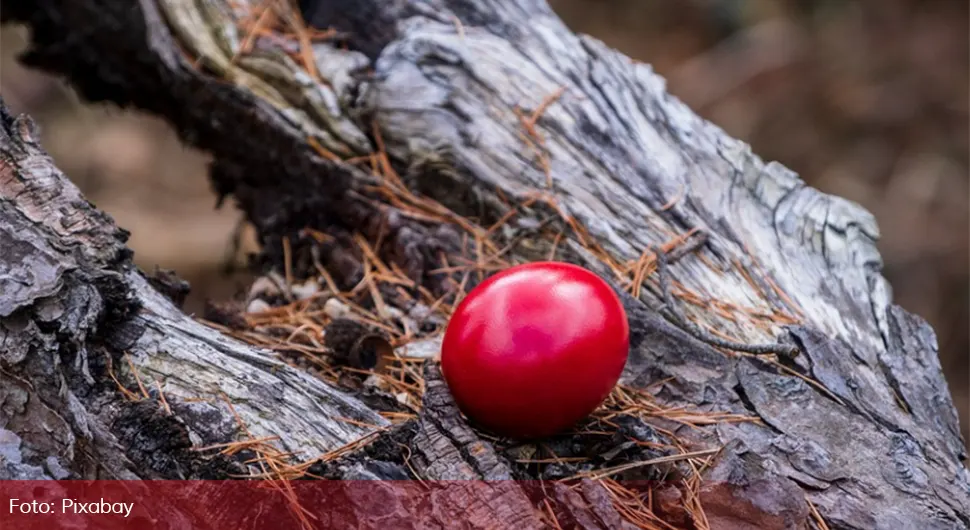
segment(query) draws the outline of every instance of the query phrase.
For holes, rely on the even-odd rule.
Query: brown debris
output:
[[[203,319],[209,322],[222,325],[228,328],[237,330],[246,329],[248,325],[243,315],[244,308],[238,302],[218,302],[210,300],[206,302],[203,313]]]
[[[156,266],[154,273],[146,278],[154,288],[172,301],[177,307],[182,308],[187,297],[191,289],[189,283],[177,275],[174,271],[167,269],[162,269]]]
[[[339,318],[331,321],[324,330],[324,345],[331,351],[331,359],[338,365],[343,365],[364,370],[372,370],[384,359],[393,357],[393,348],[383,333],[377,332],[361,323],[347,318]]]

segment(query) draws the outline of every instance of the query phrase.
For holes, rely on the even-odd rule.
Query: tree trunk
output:
[[[924,321],[893,304],[876,246],[879,231],[871,215],[853,202],[822,194],[777,163],[766,163],[665,92],[663,78],[594,39],[570,32],[542,0],[330,0],[299,3],[311,25],[336,28],[343,42],[314,41],[309,62],[296,37],[250,38],[237,28],[242,17],[259,18],[262,6],[223,0],[3,0],[2,20],[27,23],[33,35],[24,63],[66,76],[85,98],[145,110],[168,119],[187,143],[212,153],[211,183],[221,197],[231,197],[259,231],[266,267],[309,275],[317,258],[343,290],[355,286],[366,272],[352,235],[383,240],[379,255],[436,296],[474,285],[492,267],[550,258],[581,263],[613,282],[623,295],[631,326],[631,355],[621,383],[649,391],[659,404],[756,418],[654,433],[722,450],[706,472],[698,495],[707,515],[666,513],[698,528],[806,528],[815,508],[831,529],[967,528],[970,523],[970,487],[957,416],[940,368],[934,333]],[[185,316],[132,266],[123,231],[79,195],[44,155],[26,120],[2,116],[0,321],[4,330],[0,386],[0,434],[19,456],[2,460],[5,478],[200,478],[246,472],[239,457],[202,458],[192,447],[271,437],[278,450],[302,463],[381,430],[379,440],[336,461],[315,463],[317,472],[334,477],[525,478],[530,475],[510,460],[507,442],[484,439],[461,420],[433,363],[426,366],[426,393],[420,417],[392,428],[369,395],[342,390]],[[689,239],[701,245],[669,267],[677,303],[695,327],[745,343],[785,343],[798,348],[795,358],[713,347],[660,300],[651,247],[673,248]],[[584,528],[624,525],[596,482],[554,494],[556,513]],[[542,526],[525,489],[505,485],[478,502],[472,520]],[[376,152],[390,155],[378,177],[354,160]],[[442,261],[479,266],[441,275]],[[513,509],[496,516],[488,508],[498,499]],[[306,236],[305,227],[334,236],[324,242]],[[307,35],[280,7],[277,17]],[[414,470],[405,469],[401,446],[413,457]],[[583,495],[586,509],[570,502]]]

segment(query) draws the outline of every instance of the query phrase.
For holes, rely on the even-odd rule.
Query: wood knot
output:
[[[327,325],[324,332],[324,345],[330,352],[331,358],[335,364],[345,365],[364,370],[370,370],[384,365],[387,359],[393,356],[393,348],[390,342],[382,332],[359,322],[345,318],[336,318]]]

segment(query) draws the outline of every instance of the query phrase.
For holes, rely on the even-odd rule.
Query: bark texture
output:
[[[751,507],[763,527],[794,528],[806,525],[808,498],[833,529],[966,528],[970,525],[970,487],[957,417],[940,367],[933,332],[924,321],[894,305],[875,244],[879,233],[873,217],[858,205],[811,189],[786,167],[762,159],[666,93],[662,77],[594,39],[570,32],[542,0],[302,1],[309,22],[345,33],[347,47],[314,42],[316,78],[290,56],[267,44],[234,59],[246,40],[235,27],[249,5],[219,0],[141,0],[127,4],[104,0],[3,0],[3,20],[27,23],[34,33],[24,63],[66,76],[85,98],[149,111],[169,119],[186,142],[213,153],[212,182],[219,195],[232,198],[259,230],[268,266],[282,263],[282,241],[310,225],[334,233],[386,234],[385,258],[431,289],[445,289],[436,256],[461,254],[460,224],[414,219],[374,189],[375,178],[343,160],[385,147],[411,191],[437,200],[458,214],[495,221],[539,192],[555,201],[535,200],[501,231],[512,241],[507,257],[519,262],[557,255],[613,277],[590,244],[621,262],[636,261],[646,249],[696,228],[708,236],[703,247],[670,267],[676,286],[701,298],[747,309],[741,319],[703,304],[684,304],[684,313],[703,326],[746,342],[788,341],[803,351],[796,359],[771,362],[763,356],[725,355],[668,322],[651,279],[635,297],[624,295],[634,340],[623,382],[652,390],[662,403],[757,415],[762,423],[721,423],[690,435],[727,448],[707,475],[710,501]],[[256,436],[279,436],[286,449],[314,456],[367,433],[337,416],[380,426],[384,420],[361,402],[191,321],[163,298],[131,267],[121,231],[82,198],[52,166],[23,122],[4,116],[1,230],[4,251],[0,319],[5,330],[0,428],[18,456],[12,476],[203,476],[220,463],[183,456],[190,446],[231,439],[236,424],[229,407],[190,399],[223,393]],[[427,478],[513,477],[505,461],[452,414],[431,373],[423,417],[392,432],[414,450],[415,462]],[[172,415],[121,399],[107,372],[127,369],[127,361],[145,377],[162,379]],[[342,477],[361,472],[388,479],[404,469],[365,452],[321,471]],[[359,277],[359,264],[338,240],[322,247],[321,260],[347,285]],[[168,460],[151,457],[138,443],[152,443],[155,428],[185,433]],[[512,488],[503,521],[530,525],[525,493]],[[738,510],[725,508],[712,527],[756,526]],[[586,228],[557,237],[563,214]],[[57,428],[41,435],[29,424],[55,417]],[[588,527],[614,527],[606,507]],[[588,485],[586,505],[596,507],[596,485]],[[309,136],[326,149],[326,157],[306,143]],[[751,315],[785,315],[787,324]]]
[[[3,459],[14,477],[36,474],[59,478],[197,478],[232,471],[209,467],[229,464],[192,455],[191,448],[232,441],[242,424],[254,438],[277,436],[285,449],[311,456],[330,451],[367,433],[364,428],[335,419],[348,418],[384,426],[387,422],[369,408],[261,351],[255,351],[191,319],[150,286],[144,276],[130,264],[131,253],[124,245],[127,234],[85,200],[39,147],[28,118],[14,119],[4,111],[0,150],[2,163],[0,233],[3,240],[3,274],[0,278],[4,378],[0,379],[0,402],[5,436],[16,433],[23,445],[20,457]],[[138,399],[126,399],[112,377],[119,378]]]

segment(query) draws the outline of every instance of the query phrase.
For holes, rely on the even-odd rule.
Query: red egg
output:
[[[449,323],[443,340],[441,362],[444,378],[460,409],[472,422],[501,435],[520,438],[542,437],[557,433],[572,426],[595,410],[607,397],[620,377],[629,353],[629,324],[622,304],[614,290],[599,276],[579,266],[557,262],[536,262],[510,268],[490,277],[469,293],[456,309]]]

